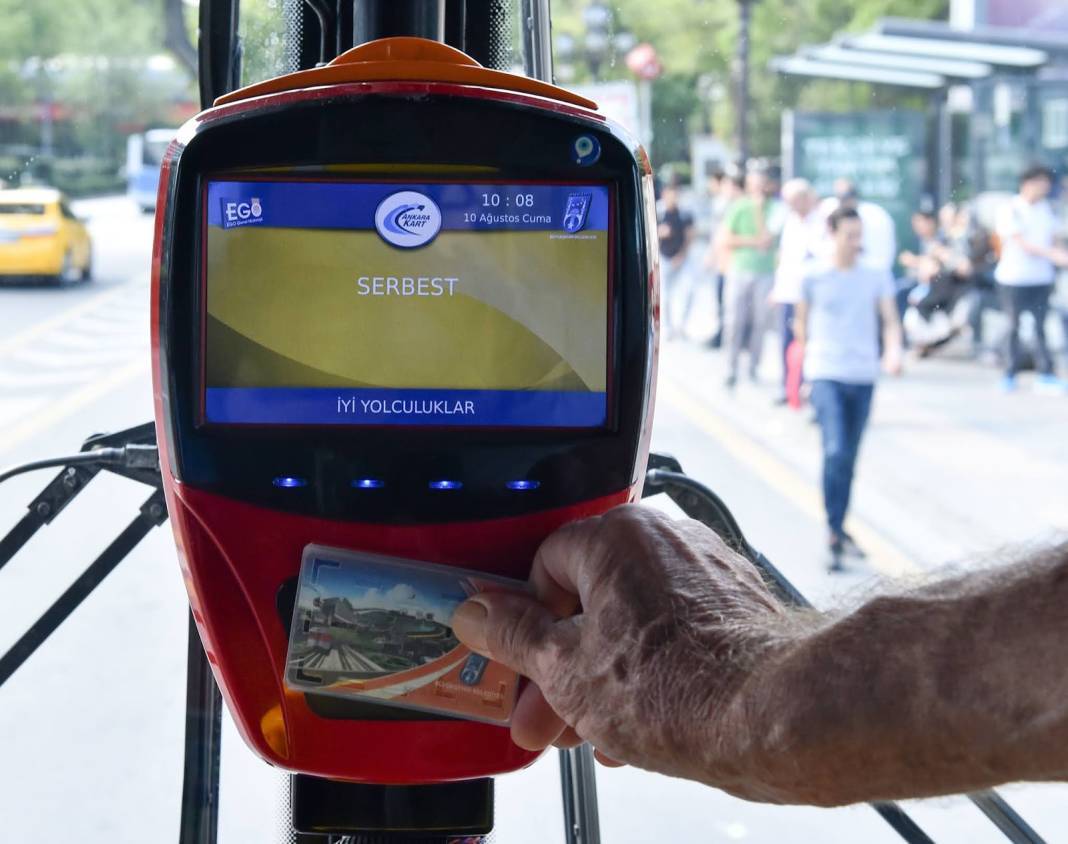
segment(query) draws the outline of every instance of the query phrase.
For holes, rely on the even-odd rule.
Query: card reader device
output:
[[[310,546],[391,557],[525,581],[539,542],[561,525],[639,498],[644,477],[655,379],[658,303],[652,181],[645,153],[587,100],[544,83],[484,68],[454,48],[421,39],[393,37],[354,48],[323,67],[291,74],[225,96],[182,128],[163,162],[152,271],[152,345],[156,419],[165,490],[191,606],[211,667],[244,740],[267,762],[328,780],[382,784],[425,784],[484,777],[520,768],[535,757],[511,743],[507,727],[321,694],[286,683],[286,661],[302,562]],[[418,647],[439,650],[449,631],[430,611],[417,621],[403,606],[369,621],[353,606],[318,602],[316,612],[378,648],[377,662],[429,658],[395,641],[397,624],[427,638]],[[471,656],[455,667],[457,689],[485,682],[493,665]]]

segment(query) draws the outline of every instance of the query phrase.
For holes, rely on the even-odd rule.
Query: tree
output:
[[[836,0],[759,0],[754,4],[751,37],[752,144],[756,155],[778,154],[780,115],[784,109],[799,107],[832,110],[858,107],[915,104],[915,97],[891,89],[876,90],[866,85],[825,81],[804,82],[780,76],[768,67],[772,57],[791,54],[803,45],[825,42],[839,32],[868,29],[879,17],[896,16],[943,20],[948,12],[948,0],[858,0],[849,4]],[[655,46],[674,87],[685,86],[695,93],[695,111],[709,107],[696,98],[700,76],[709,76],[721,90],[732,91],[731,69],[738,29],[738,7],[734,0],[656,0],[611,0],[617,30],[626,30]],[[681,127],[701,122],[699,113],[679,114],[680,98],[674,94],[653,100],[654,125],[661,130],[652,150],[654,161],[662,163],[679,156],[676,134]],[[588,0],[554,0],[554,32],[565,32],[582,39],[582,11]],[[716,106],[713,129],[723,138],[733,137],[736,120],[732,95]],[[626,78],[627,71],[622,61],[608,62],[605,69],[605,78]]]
[[[163,32],[162,43],[175,57],[178,62],[189,74],[192,78],[196,78],[198,71],[198,55],[190,36],[189,27],[185,12],[186,6],[184,0],[162,0],[163,10]]]
[[[163,0],[33,0],[0,0],[0,106],[7,106],[19,122],[5,124],[2,141],[10,151],[26,149],[83,160],[91,156],[97,160],[84,163],[102,173],[117,174],[124,155],[125,133],[136,127],[167,124],[175,119],[170,113],[176,102],[192,100],[195,67],[184,77],[166,69],[160,57],[164,49]],[[15,160],[20,153],[6,156],[4,166],[16,170],[25,164]]]

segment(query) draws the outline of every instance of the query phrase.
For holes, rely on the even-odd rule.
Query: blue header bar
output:
[[[556,231],[573,235],[588,231],[606,231],[608,226],[609,190],[605,185],[488,184],[478,183],[387,183],[256,181],[210,181],[208,189],[208,224],[227,229],[245,225],[308,229],[375,230],[382,222],[384,202],[394,195],[414,193],[430,199],[439,214],[441,231]],[[410,201],[403,205],[410,210]]]

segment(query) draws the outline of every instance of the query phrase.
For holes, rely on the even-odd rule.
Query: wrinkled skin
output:
[[[691,521],[675,521],[652,509],[631,505],[565,527],[547,539],[538,552],[530,579],[534,597],[496,593],[479,596],[465,605],[452,620],[456,635],[473,649],[510,666],[531,679],[518,702],[511,728],[516,744],[531,749],[591,742],[603,763],[623,763],[707,783],[751,799],[778,800],[790,797],[768,787],[767,754],[753,696],[758,675],[753,669],[790,646],[786,611],[766,588],[757,570],[706,527]]]
[[[674,521],[650,509],[630,506],[566,527],[545,541],[532,567],[532,595],[482,594],[459,607],[451,624],[466,644],[530,677],[513,714],[512,735],[517,744],[532,749],[590,741],[600,757],[714,785],[745,799],[823,805],[977,792],[1001,783],[1025,780],[1068,780],[1068,612],[1068,543],[1028,550],[1009,564],[873,598],[846,615],[784,609],[768,592],[755,569],[702,525]]]

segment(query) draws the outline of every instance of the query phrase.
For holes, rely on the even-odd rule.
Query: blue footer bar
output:
[[[399,425],[525,427],[600,427],[606,422],[606,394],[602,392],[314,388],[210,388],[206,390],[206,422],[215,424],[356,425]]]

